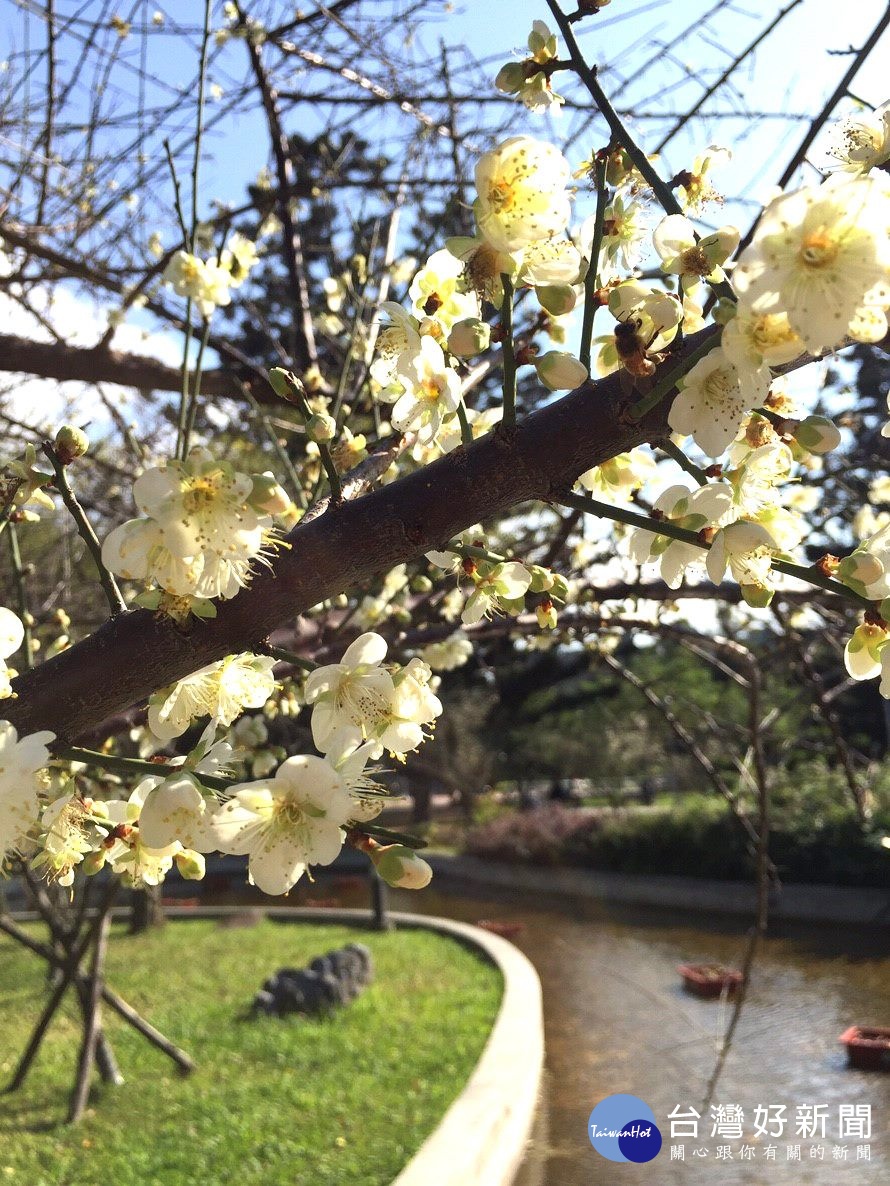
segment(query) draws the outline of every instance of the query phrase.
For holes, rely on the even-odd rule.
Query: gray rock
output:
[[[371,952],[365,945],[355,943],[315,958],[305,969],[281,968],[267,979],[254,999],[253,1013],[281,1016],[296,1013],[313,1016],[329,1013],[353,1000],[373,981],[374,971]]]

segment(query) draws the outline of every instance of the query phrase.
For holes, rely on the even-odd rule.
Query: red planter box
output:
[[[477,926],[499,936],[510,939],[514,938],[523,932],[525,928],[525,924],[517,922],[513,922],[483,919],[476,922]]]
[[[890,1071],[890,1027],[851,1026],[840,1036],[839,1041],[846,1046],[849,1065],[858,1069]]]
[[[713,964],[700,964],[698,965],[679,965],[677,970],[682,976],[685,988],[693,994],[703,998],[717,998],[724,994],[730,995],[736,991],[743,981],[743,976],[740,971]]]

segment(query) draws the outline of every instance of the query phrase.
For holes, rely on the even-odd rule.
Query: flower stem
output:
[[[163,762],[156,762],[113,755],[75,746],[67,746],[54,749],[53,756],[61,760],[82,763],[116,773],[138,777],[153,775],[163,778],[175,774],[192,774],[197,781],[210,789],[225,790],[230,786],[235,784],[237,780],[195,773],[182,765],[174,765]]]
[[[561,493],[556,500],[562,505],[601,517],[624,523],[664,537],[668,537],[707,550],[711,545],[703,541],[699,533],[679,526],[666,519],[654,519],[629,509],[604,503],[585,495]],[[854,603],[861,608],[873,609],[877,603],[872,602],[841,583],[826,576],[816,567],[810,567],[779,559],[772,559],[772,565],[774,569]]]
[[[691,475],[701,487],[707,485],[709,480],[704,470],[689,459],[683,450],[668,438],[657,443],[657,447],[680,466],[683,470]]]
[[[463,558],[479,559],[496,564],[501,564],[506,561],[506,557],[480,546],[450,543],[441,550],[450,552]]]
[[[590,374],[591,368],[591,346],[594,318],[599,306],[594,296],[598,288],[599,258],[603,237],[605,213],[608,197],[608,193],[605,180],[607,163],[605,157],[595,161],[595,181],[597,196],[593,235],[587,274],[585,278],[585,294],[579,358]]]
[[[501,328],[503,335],[502,345],[503,357],[503,425],[510,427],[515,425],[516,418],[517,370],[513,337],[513,306],[514,288],[512,279],[504,273],[501,277],[503,289],[503,302],[501,308]]]
[[[674,389],[679,381],[691,370],[694,365],[708,354],[719,344],[714,335],[710,335],[693,351],[684,357],[683,361],[662,376],[651,391],[640,400],[629,407],[625,413],[630,420],[639,421],[660,403],[662,399]]]
[[[203,361],[210,333],[210,318],[205,318],[196,361],[193,391],[188,395],[184,423],[181,456],[183,460],[188,456],[191,436],[195,423],[200,395]]]
[[[31,628],[30,626],[31,616],[28,609],[26,588],[17,532],[15,524],[9,521],[8,526],[8,536],[11,562],[14,582],[16,587],[19,616],[22,622],[24,632],[23,639],[24,658],[26,668],[30,670],[34,666]]]
[[[289,650],[266,643],[262,643],[254,648],[255,653],[262,654],[277,660],[308,671],[315,670],[318,664]]]
[[[473,441],[472,429],[467,416],[466,408],[462,399],[458,401],[456,412],[460,427],[462,445],[467,448]]]
[[[42,450],[52,465],[55,475],[55,483],[59,493],[94,561],[112,616],[127,612],[127,606],[113,575],[102,562],[101,546],[83,508],[78,501],[68,481],[65,467],[61,462],[52,445],[48,442],[44,442]]]

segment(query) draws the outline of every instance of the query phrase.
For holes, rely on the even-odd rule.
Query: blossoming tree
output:
[[[0,528],[9,541],[11,604],[0,609],[0,854],[27,879],[53,928],[59,956],[2,919],[3,928],[60,965],[62,976],[15,1077],[20,1084],[66,986],[75,985],[86,1021],[72,1119],[82,1112],[94,1059],[109,1078],[116,1074],[98,1014],[100,998],[128,1014],[101,976],[108,912],[116,884],[158,886],[171,869],[200,880],[208,852],[246,855],[249,880],[268,895],[284,895],[314,866],[333,863],[345,843],[365,854],[390,885],[422,889],[432,872],[407,838],[378,823],[388,791],[376,764],[415,755],[448,709],[437,674],[460,666],[496,631],[527,645],[574,644],[596,649],[618,629],[681,630],[670,601],[686,582],[762,612],[785,599],[847,614],[846,671],[890,694],[890,525],[865,506],[857,514],[860,537],[807,557],[809,483],[843,435],[800,384],[793,394],[781,379],[855,343],[883,347],[890,304],[890,111],[886,105],[841,121],[826,177],[784,187],[758,211],[750,229],[710,223],[724,151],[710,147],[669,177],[619,114],[578,44],[578,30],[604,18],[605,0],[584,0],[572,13],[548,0],[550,25],[535,20],[524,56],[502,67],[494,85],[537,115],[565,105],[558,82],[597,118],[587,161],[574,160],[543,135],[510,132],[475,154],[472,203],[411,267],[397,259],[398,220],[389,220],[379,272],[370,283],[366,255],[334,274],[312,277],[301,234],[295,167],[269,53],[331,69],[304,37],[328,10],[274,28],[231,3],[214,35],[212,4],[204,7],[189,213],[175,152],[166,144],[177,229],[148,244],[156,260],[128,287],[97,352],[51,343],[12,343],[19,371],[172,388],[169,369],[110,350],[119,320],[139,304],[183,330],[186,347],[173,418],[148,450],[130,435],[110,471],[132,513],[94,505],[102,487],[89,477],[90,499],[80,497],[92,452],[87,433],[69,425],[3,458]],[[270,138],[272,168],[253,196],[254,235],[235,229],[232,209],[202,220],[199,181],[209,50],[240,41]],[[53,185],[53,78],[29,225],[16,205],[3,218],[7,289],[27,304],[26,269],[34,260],[112,290],[113,275],[44,242],[45,214],[63,192]],[[77,573],[107,604],[107,620],[85,632],[65,611],[34,613],[28,533],[63,520],[90,560]],[[289,343],[268,335],[278,366],[241,351],[221,326],[277,243],[290,299]],[[664,594],[651,612],[606,607],[600,592],[616,559],[659,570]],[[763,924],[768,850],[756,667],[740,643],[715,641],[741,664],[752,693]],[[262,714],[306,713],[314,752],[278,754],[268,747]],[[94,878],[106,888],[94,911],[60,922],[44,883],[72,889]],[[239,443],[235,413],[223,431],[210,398],[247,407],[261,438]],[[591,563],[586,521],[615,525],[616,535],[599,535],[601,565]],[[326,309],[310,308],[310,286],[322,281]],[[245,296],[245,318],[262,322],[262,311]],[[133,31],[122,19],[109,32],[124,42]],[[188,1058],[149,1032],[184,1067]],[[78,199],[92,219],[95,192]],[[208,349],[220,364],[202,377]],[[422,123],[417,103],[395,96]]]

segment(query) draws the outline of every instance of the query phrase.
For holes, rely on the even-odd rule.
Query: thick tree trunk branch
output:
[[[546,500],[571,486],[581,473],[623,451],[664,435],[667,401],[639,423],[626,423],[621,416],[624,400],[617,374],[584,386],[526,418],[511,431],[498,430],[395,482],[297,525],[270,571],[260,571],[247,591],[219,606],[216,620],[193,623],[187,631],[144,610],[124,613],[81,642],[14,681],[15,698],[3,710],[21,734],[49,728],[65,743],[159,688],[233,652],[251,649],[276,628],[322,601],[441,544],[480,520],[533,500]],[[687,338],[681,354],[695,350],[715,328]]]

